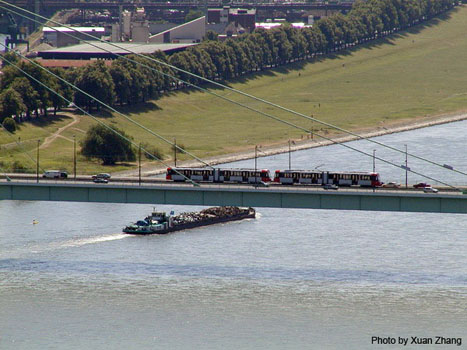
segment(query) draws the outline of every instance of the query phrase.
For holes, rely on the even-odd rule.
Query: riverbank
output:
[[[467,119],[467,112],[463,111],[453,114],[428,117],[420,117],[409,120],[354,131],[352,132],[359,136],[338,134],[332,137],[332,141],[321,138],[317,136],[313,139],[299,139],[291,140],[290,150],[294,151],[327,146],[333,144],[349,142],[363,138],[370,138],[428,127],[443,124],[461,121]],[[212,166],[220,164],[233,162],[255,158],[254,144],[252,150],[248,151],[235,153],[204,159],[206,163]],[[262,157],[289,152],[289,147],[288,142],[286,145],[268,144],[261,145],[260,150],[256,156]],[[141,175],[147,177],[161,174],[166,171],[166,165],[161,165],[155,166],[151,164],[147,163],[142,165]],[[177,166],[188,167],[194,167],[203,166],[199,161],[193,160],[177,162]],[[139,172],[137,169],[113,173],[117,176],[138,176]]]

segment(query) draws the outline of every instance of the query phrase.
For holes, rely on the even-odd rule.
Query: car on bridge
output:
[[[426,183],[420,182],[422,183],[418,183],[412,186],[415,188],[422,188],[431,187],[431,185]]]
[[[108,179],[100,177],[96,177],[95,179],[94,177],[92,181],[95,183],[108,183]]]
[[[96,175],[93,175],[92,178],[93,180],[99,178],[109,180],[111,177],[111,175],[107,173],[100,173]]]
[[[52,170],[46,170],[42,176],[44,178],[52,178],[57,179],[62,178],[66,178],[68,177],[68,173],[66,171]]]
[[[438,189],[434,188],[430,186],[425,187],[423,190],[425,193],[437,193],[439,192]]]
[[[401,184],[394,182],[389,182],[384,184],[381,186],[384,188],[400,188]]]

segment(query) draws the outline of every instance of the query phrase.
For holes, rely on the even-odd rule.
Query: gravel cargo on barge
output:
[[[204,209],[199,212],[194,212],[182,213],[178,215],[168,214],[164,212],[153,211],[150,215],[145,218],[127,226],[123,229],[123,233],[144,235],[149,234],[164,234],[177,231],[205,226],[214,224],[240,220],[251,218],[255,218],[255,210],[252,208],[244,208],[232,206],[224,206],[220,207],[215,207]]]

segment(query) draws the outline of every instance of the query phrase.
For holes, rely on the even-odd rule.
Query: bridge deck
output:
[[[83,202],[134,203],[187,205],[203,205],[210,206],[227,205],[261,207],[323,209],[416,212],[458,213],[467,214],[467,195],[453,193],[433,194],[427,194],[419,192],[411,192],[351,189],[335,191],[325,191],[321,189],[287,188],[270,187],[266,188],[255,188],[251,186],[240,186],[208,185],[197,188],[187,184],[168,185],[164,184],[157,185],[105,184],[58,182],[53,183],[15,182],[0,182],[0,200],[72,201]]]

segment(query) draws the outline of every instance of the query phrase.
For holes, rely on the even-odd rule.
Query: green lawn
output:
[[[232,87],[268,100],[283,106],[345,128],[356,130],[386,126],[409,119],[450,113],[467,109],[467,71],[464,66],[467,55],[467,6],[453,10],[445,16],[413,29],[344,53],[322,59],[318,62],[300,63],[250,76],[231,83]],[[167,138],[175,139],[201,158],[239,151],[254,149],[255,144],[285,144],[289,138],[301,139],[304,133],[205,93],[190,91],[175,93],[132,110],[124,110],[134,119]],[[72,169],[72,142],[60,138],[40,156],[47,167]],[[170,147],[118,116],[101,119],[122,128],[139,142],[145,142],[163,149],[167,157],[171,157]],[[285,113],[227,91],[216,89],[216,93],[311,129],[311,122]],[[83,116],[81,122],[63,133],[64,137],[81,139],[85,130],[94,122]],[[16,134],[24,140],[32,134],[48,132],[50,126],[39,128],[25,126]],[[92,172],[97,163],[86,163],[80,158],[78,172]],[[8,158],[3,149],[0,153],[0,161]],[[55,127],[60,127],[65,121],[60,119]],[[106,171],[122,170],[123,165]],[[3,135],[0,144],[5,143]]]

